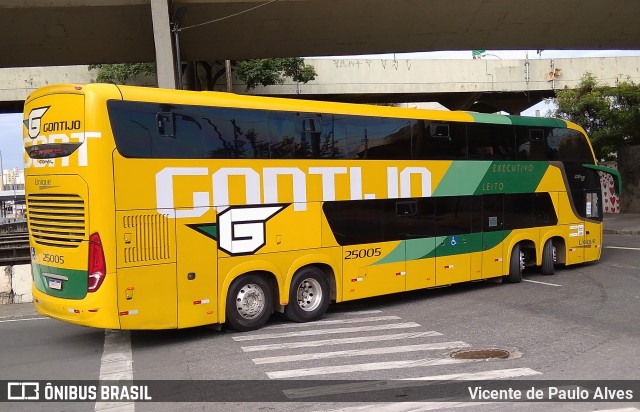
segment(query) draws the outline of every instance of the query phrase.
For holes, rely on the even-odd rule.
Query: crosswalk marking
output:
[[[356,318],[344,319],[322,320],[306,323],[289,323],[276,325],[266,326],[261,329],[262,331],[267,330],[291,328],[300,328],[320,326],[328,325],[341,324],[349,324],[382,321],[396,320],[400,320],[401,318],[397,316],[376,316],[378,317]]]
[[[406,328],[420,327],[421,325],[414,322],[407,322],[405,323],[400,323],[377,325],[344,328],[326,329],[320,329],[292,332],[287,332],[266,334],[262,333],[258,334],[244,334],[237,336],[233,336],[234,341],[247,341],[265,339],[275,339],[292,337],[311,336],[330,334],[347,333],[352,333]]]
[[[245,352],[250,352],[272,350],[291,349],[337,345],[370,342],[412,339],[427,337],[431,337],[442,336],[442,333],[434,331],[427,331],[423,332],[417,332],[393,334],[355,337],[330,339],[326,340],[318,340],[302,342],[290,342],[273,344],[246,346],[240,348]]]
[[[382,313],[382,310],[361,310],[359,311],[354,311],[332,312],[327,312],[325,315],[326,318],[337,316],[352,316],[366,315]]]
[[[541,373],[529,368],[513,368],[478,372],[436,375],[394,380],[365,381],[352,383],[338,384],[332,384],[302,388],[284,390],[283,393],[290,399],[297,399],[340,394],[367,392],[381,390],[398,389],[423,386],[432,384],[423,381],[439,381],[470,380],[474,381],[478,380],[492,380],[512,378],[536,375],[540,375]]]
[[[454,342],[447,342],[412,345],[384,347],[380,347],[365,349],[356,349],[339,351],[315,353],[257,358],[253,359],[254,364],[265,364],[287,362],[302,361],[322,359],[339,358],[355,356],[375,355],[401,353],[421,351],[447,349],[470,347],[467,343],[459,341]]]
[[[267,372],[268,377],[272,379],[281,379],[320,375],[357,372],[407,368],[423,367],[444,365],[470,363],[474,362],[485,361],[484,359],[466,359],[440,358],[425,358],[427,359],[407,360],[367,363],[346,365],[327,366]]]

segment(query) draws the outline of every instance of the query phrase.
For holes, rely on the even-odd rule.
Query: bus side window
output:
[[[205,128],[205,158],[269,158],[269,133],[267,125],[266,112],[258,110],[218,108],[206,108],[201,120]]]
[[[296,128],[296,138],[299,143],[295,156],[295,158],[309,158],[316,159],[320,158],[320,142],[322,131],[322,114],[298,113],[296,116],[296,120],[295,124]]]
[[[401,160],[411,159],[412,129],[414,121],[406,119],[378,118],[373,118],[362,116],[346,116],[344,120],[349,158],[360,159],[378,159]]]
[[[270,112],[268,116],[268,121],[270,140],[270,157],[274,159],[289,159],[294,158],[297,151],[298,144],[296,140],[296,118],[295,113],[287,112]]]
[[[504,195],[504,229],[513,229],[533,227],[535,223],[534,200],[534,193],[518,193]]]
[[[454,160],[467,159],[467,143],[466,126],[464,123],[448,122],[431,122],[423,120],[417,121],[416,143],[413,146],[413,158],[421,160],[437,160],[441,159]]]
[[[476,123],[471,123],[468,127],[469,158],[481,160],[511,160],[515,158],[515,144],[516,136],[513,126],[507,125],[503,125]]]

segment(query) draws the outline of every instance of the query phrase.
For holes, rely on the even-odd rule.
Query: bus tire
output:
[[[234,280],[229,289],[226,307],[226,316],[228,325],[238,331],[248,331],[261,328],[268,320],[273,310],[273,296],[270,284],[264,277],[254,273],[251,273],[240,277]]]
[[[330,302],[330,294],[329,285],[324,272],[319,268],[312,266],[308,266],[297,271],[294,275],[291,284],[289,295],[289,301],[284,310],[285,316],[291,321],[300,323],[314,321],[320,319],[326,311]]]
[[[503,280],[508,283],[520,283],[522,279],[523,264],[523,258],[520,244],[516,244],[512,250],[510,260],[509,274]]]
[[[554,270],[555,260],[554,258],[555,252],[552,240],[548,239],[545,244],[543,248],[542,257],[542,269],[541,271],[543,275],[554,275]]]

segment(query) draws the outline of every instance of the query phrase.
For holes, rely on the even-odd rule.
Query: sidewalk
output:
[[[33,303],[16,303],[12,304],[8,304],[0,305],[0,322],[10,319],[20,318],[39,317],[41,316],[36,311]]]
[[[625,213],[613,214],[605,213],[604,218],[604,234],[640,235],[640,213]]]

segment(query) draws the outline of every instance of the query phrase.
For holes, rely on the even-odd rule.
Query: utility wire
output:
[[[214,23],[231,18],[238,16],[242,14],[247,13],[262,7],[269,5],[280,0],[272,0],[267,2],[239,12],[226,16],[209,21],[204,22],[196,24],[190,26],[186,26],[178,29],[178,31],[183,30],[189,29],[206,25]]]

